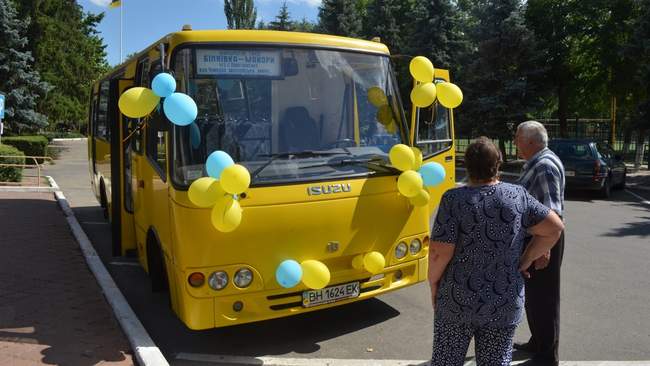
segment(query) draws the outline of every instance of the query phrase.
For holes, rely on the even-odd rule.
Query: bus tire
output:
[[[152,291],[153,292],[162,292],[168,289],[167,279],[163,255],[160,244],[155,234],[150,231],[147,241],[147,262]]]
[[[105,186],[103,178],[101,181],[100,179],[100,205],[102,209],[102,214],[105,219],[109,219],[109,215],[108,206],[107,196]]]

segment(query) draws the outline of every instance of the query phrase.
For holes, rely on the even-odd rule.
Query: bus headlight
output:
[[[417,254],[421,249],[422,247],[420,240],[416,238],[417,239],[412,240],[410,244],[410,253],[413,255]]]
[[[226,287],[228,283],[228,275],[226,272],[222,271],[219,271],[211,273],[208,279],[208,283],[211,288],[215,290],[220,290]]]
[[[236,286],[240,288],[244,288],[248,287],[251,283],[253,279],[253,275],[252,271],[247,268],[240,268],[235,274],[233,278],[233,282]]]
[[[402,242],[400,242],[395,249],[395,256],[397,259],[401,259],[404,258],[408,250],[406,243]]]

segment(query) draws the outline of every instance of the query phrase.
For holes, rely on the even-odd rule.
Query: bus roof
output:
[[[194,31],[183,31],[172,33],[166,37],[170,42],[170,46],[174,47],[182,43],[204,43],[217,42],[287,44],[316,46],[335,47],[375,53],[389,54],[389,50],[384,44],[377,42],[337,36],[312,33],[278,31],[264,30],[198,30]]]

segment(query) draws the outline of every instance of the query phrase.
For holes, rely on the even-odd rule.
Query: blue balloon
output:
[[[209,176],[214,178],[219,179],[222,172],[225,168],[230,166],[234,164],[233,159],[226,152],[218,150],[211,153],[208,157],[206,163],[206,170]]]
[[[180,126],[186,126],[192,123],[196,119],[198,112],[196,104],[190,96],[182,93],[174,93],[164,99],[163,108],[164,112],[168,119],[173,123]]]
[[[152,82],[152,89],[154,93],[160,97],[166,98],[173,94],[176,88],[176,81],[173,76],[167,73],[160,73],[155,76]]]
[[[444,167],[440,164],[436,162],[430,162],[422,165],[418,172],[421,174],[425,186],[430,187],[435,186],[443,182],[446,175]]]
[[[189,131],[191,147],[194,149],[198,149],[201,143],[201,137],[200,130],[197,124],[196,123],[192,123],[189,127],[190,127],[190,131]]]
[[[302,268],[299,263],[293,260],[284,260],[278,267],[276,271],[276,280],[282,287],[286,288],[290,288],[295,286],[301,281],[302,277]]]

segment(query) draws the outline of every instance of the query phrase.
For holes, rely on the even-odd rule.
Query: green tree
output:
[[[534,37],[531,31],[526,28],[523,14],[522,3],[518,0],[491,0],[477,3],[469,9],[475,22],[470,35],[476,45],[476,51],[471,54],[472,61],[468,63],[462,87],[465,93],[465,104],[460,111],[462,120],[471,121],[472,135],[484,134],[499,139],[501,149],[505,157],[505,141],[512,137],[512,126],[526,118],[528,113],[538,107],[538,90],[535,82],[539,68]]]
[[[17,3],[21,17],[28,17],[33,20],[28,30],[29,47],[36,61],[35,66],[42,76],[54,88],[38,103],[38,111],[48,116],[52,129],[68,130],[79,127],[82,121],[86,121],[90,85],[108,69],[104,44],[96,29],[103,16],[84,13],[80,5],[75,2],[64,0],[42,0],[38,1],[20,0]]]
[[[362,18],[360,14],[360,8],[357,1],[351,0],[323,0],[319,10],[319,18],[318,31],[322,33],[352,37],[357,37],[361,35],[362,31]]]
[[[224,0],[224,11],[227,21],[229,29],[254,29],[257,16],[257,12],[253,0]]]
[[[298,21],[294,22],[293,26],[293,30],[295,31],[302,32],[314,32],[315,30],[316,25],[305,18],[303,17],[301,21]]]
[[[287,2],[284,1],[280,9],[278,14],[275,19],[275,20],[269,23],[268,29],[274,30],[285,31],[289,31],[293,30],[294,26],[293,22],[291,20],[290,14],[288,10]]]
[[[397,0],[375,0],[368,5],[367,11],[364,17],[364,33],[368,39],[376,36],[380,37],[381,41],[389,47],[391,53],[396,54],[400,53],[403,45],[403,41],[402,34],[403,30],[399,25],[397,17],[401,9],[401,1]]]
[[[448,0],[415,0],[412,13],[413,17],[411,31],[409,39],[409,52],[414,55],[424,55],[431,59],[435,67],[439,67],[459,71],[460,67],[460,59],[468,50],[468,41],[463,31],[462,24],[462,14],[455,2]]]
[[[533,30],[545,63],[546,79],[550,82],[549,87],[554,90],[557,106],[557,115],[560,126],[560,131],[563,136],[567,136],[567,119],[569,115],[569,105],[571,98],[572,87],[575,83],[576,70],[574,68],[575,64],[572,60],[572,50],[577,46],[581,36],[579,19],[580,5],[580,0],[528,0],[526,15],[528,27]]]
[[[7,121],[7,129],[15,133],[32,132],[44,127],[48,124],[46,116],[36,111],[37,100],[50,89],[49,85],[41,80],[39,73],[33,67],[34,59],[28,48],[28,41],[25,35],[30,19],[19,20],[17,16],[17,11],[13,3],[8,0],[0,0],[0,90],[6,94],[6,106],[5,117]]]

